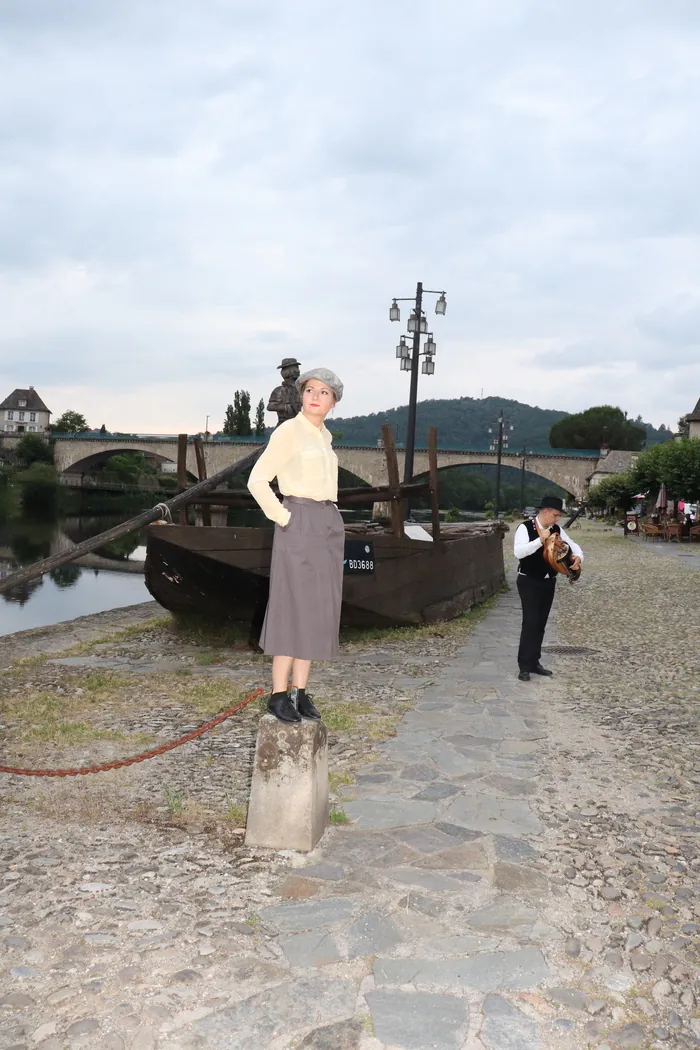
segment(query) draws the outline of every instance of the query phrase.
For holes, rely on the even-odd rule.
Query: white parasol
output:
[[[666,486],[663,482],[660,488],[655,505],[655,509],[661,510],[666,509],[668,501]]]

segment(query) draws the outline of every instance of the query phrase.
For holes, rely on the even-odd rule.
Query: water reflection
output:
[[[82,571],[80,567],[72,563],[69,563],[58,567],[50,571],[49,575],[58,588],[65,589],[75,586],[79,579]]]
[[[98,549],[78,561],[62,565],[35,580],[15,586],[0,597],[0,635],[42,626],[122,606],[151,600],[143,581],[143,561],[145,554],[145,534],[134,533]],[[18,568],[60,552],[123,521],[127,514],[105,516],[78,516],[36,519],[30,516],[15,517],[0,523],[0,577],[5,577]]]

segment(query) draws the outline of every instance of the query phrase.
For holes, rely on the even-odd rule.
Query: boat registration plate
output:
[[[346,540],[344,556],[344,574],[375,574],[375,563],[373,543],[362,540]]]

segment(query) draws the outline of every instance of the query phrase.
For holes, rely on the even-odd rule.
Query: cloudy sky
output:
[[[399,372],[393,351],[403,327],[387,321],[391,297],[412,295],[417,280],[448,293],[447,317],[429,315],[438,346],[435,377],[421,377],[420,397],[497,395],[570,411],[609,401],[653,422],[673,424],[700,397],[700,138],[700,4],[695,0],[455,0],[356,0],[351,4],[299,0],[0,0],[0,394],[33,383],[55,414],[72,407],[111,429],[163,432],[217,428],[236,387],[267,398],[283,355],[333,368],[347,384],[343,415],[375,411],[407,401],[407,376]]]

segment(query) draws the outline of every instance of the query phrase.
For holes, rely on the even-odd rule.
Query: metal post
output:
[[[495,499],[495,505],[494,518],[498,519],[500,496],[501,470],[501,465],[503,438],[504,419],[503,418],[503,410],[501,410],[498,418],[499,430],[498,435],[497,458],[496,492]]]
[[[521,477],[520,496],[520,507],[521,511],[524,510],[524,495],[525,479],[526,457],[526,450],[524,446],[522,453]]]
[[[404,483],[408,483],[413,478],[418,381],[420,353],[420,345],[423,285],[418,281],[417,286],[415,304],[416,328],[413,341],[408,418],[405,453],[404,474]]]

